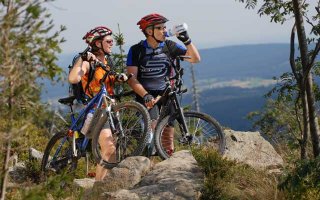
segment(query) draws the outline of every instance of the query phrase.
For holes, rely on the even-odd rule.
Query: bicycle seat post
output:
[[[71,112],[72,116],[73,115],[73,111],[74,113],[73,108],[73,103],[70,103],[69,105]]]

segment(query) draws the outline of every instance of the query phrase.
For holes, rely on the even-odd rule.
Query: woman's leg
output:
[[[113,139],[111,130],[109,128],[107,129],[102,129],[102,132],[101,130],[99,138],[99,142],[101,149],[101,157],[105,160],[109,162],[115,162],[115,152],[116,148],[114,143],[114,139]],[[107,169],[102,166],[98,164],[97,165],[96,171],[96,175],[95,179],[98,180],[103,180],[103,179],[106,175],[108,173],[108,169]]]

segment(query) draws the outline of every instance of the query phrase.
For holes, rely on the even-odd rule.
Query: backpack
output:
[[[81,80],[80,82],[73,84],[70,83],[69,86],[69,95],[71,96],[75,96],[76,99],[79,103],[86,104],[89,102],[90,98],[85,94],[85,90],[83,88]],[[94,74],[94,70],[92,66],[90,65],[89,71],[88,75],[89,73],[88,81],[86,87],[87,89],[89,86],[89,84],[93,78]],[[78,59],[79,59],[81,55],[79,54],[77,54],[73,59],[72,63],[70,64],[68,68],[69,68],[69,73]]]
[[[139,66],[141,61],[143,59],[146,54],[146,50],[143,44],[144,42],[144,40],[141,40],[137,45],[137,46],[139,50],[138,60]],[[171,54],[167,44],[168,40],[165,40],[164,46],[162,50],[162,52],[166,54],[170,61],[171,62],[173,62],[171,58]]]

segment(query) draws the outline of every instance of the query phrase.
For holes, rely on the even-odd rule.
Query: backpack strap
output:
[[[93,94],[89,86],[90,82],[92,81],[94,76],[95,70],[94,66],[89,62],[89,69],[88,76],[88,80],[86,84],[85,89],[84,91],[88,91],[91,96],[93,96]]]
[[[141,60],[143,59],[146,54],[146,49],[143,44],[144,42],[144,40],[141,40],[137,45],[139,54],[138,57],[138,62],[139,64],[138,69],[140,66]]]
[[[171,67],[176,66],[174,64],[174,60],[173,60],[171,55],[172,55],[169,48],[168,47],[168,43],[167,45],[168,41],[169,40],[165,40],[163,50],[163,54],[164,52],[167,56],[171,64]]]

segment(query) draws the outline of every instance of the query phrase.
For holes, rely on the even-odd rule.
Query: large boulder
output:
[[[279,154],[275,150],[273,146],[258,132],[242,132],[230,130],[225,130],[226,140],[226,148],[224,156],[227,158],[248,164],[256,169],[266,170],[279,168],[283,166],[283,160]]]
[[[92,190],[88,193],[90,193],[89,199],[95,199],[99,198],[100,200],[100,195],[107,191],[115,191],[121,189],[128,189],[139,183],[141,181],[141,177],[143,176],[150,170],[151,164],[150,160],[148,158],[141,156],[134,157],[129,157],[124,160],[116,167],[109,171],[109,172],[106,176],[103,181],[95,181]]]
[[[189,151],[181,151],[174,153],[172,157],[155,165],[154,169],[147,174],[141,181],[137,186],[130,190],[120,190],[116,192],[104,194],[104,199],[149,199],[153,200],[172,199],[198,199],[200,195],[200,190],[203,184],[204,176],[201,170],[198,166],[196,161],[193,157]]]

